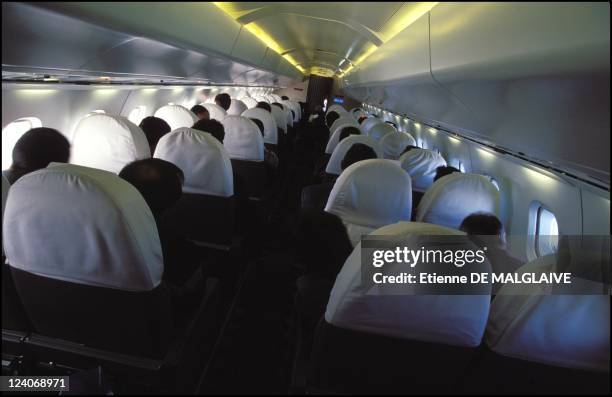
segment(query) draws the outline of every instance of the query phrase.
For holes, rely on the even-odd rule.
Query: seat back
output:
[[[382,150],[377,142],[371,138],[364,135],[352,135],[339,142],[333,151],[325,169],[326,174],[340,175],[342,172],[341,163],[351,146],[356,143],[362,143],[371,147],[376,153],[378,158],[383,158],[383,154]]]
[[[227,111],[227,115],[230,116],[240,116],[244,111],[248,109],[247,105],[242,101],[239,99],[233,98],[232,97],[230,106]]]
[[[446,162],[442,156],[435,151],[424,149],[413,149],[408,152],[403,154],[399,159],[400,165],[405,171],[409,173],[412,179],[413,189],[418,192],[424,192],[433,184],[433,180],[435,176],[436,168],[442,166],[446,166]]]
[[[133,161],[151,157],[149,145],[143,131],[136,125],[124,117],[98,113],[90,113],[78,122],[73,135],[70,163],[100,169],[116,173],[120,172],[123,167]]]
[[[136,189],[112,173],[68,164],[52,164],[48,168],[26,175],[12,186],[6,209],[3,229],[5,237],[7,258],[18,295],[35,331],[42,334],[113,351],[134,353],[154,357],[162,356],[170,339],[170,330],[173,324],[169,293],[161,280],[163,269],[163,258],[155,221],[149,207]],[[38,200],[42,191],[46,200]]]
[[[337,146],[340,140],[340,135],[342,131],[345,127],[356,127],[361,131],[360,127],[354,123],[346,122],[346,119],[344,119],[344,122],[338,123],[334,122],[334,123],[330,129],[331,134],[325,149],[325,154],[332,154],[334,150]],[[335,120],[337,121],[341,119]]]
[[[221,121],[226,117],[227,113],[223,108],[215,103],[201,103],[200,105],[204,107],[208,110],[210,118],[219,121]]]
[[[172,130],[185,127],[190,129],[198,119],[190,110],[180,105],[171,104],[173,105],[166,105],[160,108],[155,112],[154,116],[162,119],[168,123]]]
[[[372,116],[362,122],[361,127],[362,132],[367,135],[369,135],[370,129],[374,127],[375,125],[383,123],[384,122],[376,117]]]
[[[388,134],[393,134],[397,132],[396,128],[391,125],[387,123],[378,123],[369,128],[368,133],[367,131],[368,136],[380,142],[382,138]]]
[[[379,141],[383,151],[385,159],[398,160],[402,152],[407,146],[412,145],[416,145],[416,142],[413,137],[409,134],[402,132],[397,132],[393,133],[387,134]]]
[[[253,99],[255,98],[247,97],[241,97],[240,100],[246,105],[248,109],[255,108],[257,105],[257,100]]]
[[[251,108],[242,113],[243,117],[259,119],[263,123],[264,127],[264,143],[268,144],[277,145],[278,143],[278,131],[275,119],[274,118],[271,113],[264,109],[258,108]]]

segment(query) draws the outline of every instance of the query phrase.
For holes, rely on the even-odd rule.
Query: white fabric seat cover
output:
[[[124,117],[98,113],[90,113],[78,122],[73,135],[70,163],[100,169],[112,172],[119,173],[124,166],[134,161],[151,157],[149,145],[144,132],[136,125]]]
[[[298,102],[288,100],[284,100],[280,103],[289,107],[289,109],[293,110],[293,120],[294,122],[298,122],[300,120],[301,116],[301,108]]]
[[[379,141],[385,136],[389,134],[397,133],[396,128],[391,125],[387,123],[379,123],[372,126],[368,131],[368,136],[378,141]]]
[[[361,243],[358,243],[338,274],[327,305],[325,316],[327,322],[337,327],[384,336],[466,347],[475,347],[480,344],[485,330],[490,303],[490,295],[410,295],[409,291],[417,291],[414,286],[399,284],[378,284],[367,290],[361,284]],[[427,245],[429,235],[463,235],[462,232],[436,225],[414,222],[399,222],[373,231],[370,235],[391,236],[401,238],[402,243],[416,250]],[[399,274],[407,264],[389,263],[378,269],[384,275]],[[485,261],[480,269],[473,270],[485,272],[490,271],[490,264]]]
[[[213,120],[221,121],[225,118],[227,114],[225,110],[221,107],[215,103],[201,103],[200,105],[204,107],[208,110],[210,117],[210,119],[215,119]]]
[[[413,190],[419,192],[425,192],[433,183],[437,167],[448,165],[445,160],[441,155],[434,151],[425,149],[413,149],[399,157],[400,164],[403,169],[411,175],[413,186]]]
[[[342,173],[341,163],[346,154],[353,144],[360,143],[367,145],[374,150],[378,158],[383,158],[383,153],[377,141],[364,135],[350,135],[340,142],[337,145],[333,151],[326,168],[325,172],[330,174],[339,175]]]
[[[274,118],[277,127],[281,129],[285,134],[287,131],[287,127],[286,116],[283,110],[278,107],[279,106],[274,105],[270,105],[271,107],[271,113]]]
[[[257,102],[254,98],[248,97],[241,97],[240,100],[246,105],[248,109],[255,108],[257,104]]]
[[[274,118],[271,113],[264,109],[258,108],[251,108],[242,113],[242,117],[253,118],[260,120],[264,124],[264,142],[270,144],[277,144],[278,140],[278,134],[276,122]]]
[[[380,159],[370,159],[357,162],[345,169],[336,181],[329,196],[326,206],[325,211],[339,216],[345,224],[350,238],[354,245],[359,241],[361,234],[366,234],[379,227],[403,220],[411,220],[412,194],[410,178],[397,164]]]
[[[286,123],[288,127],[293,127],[293,115],[291,110],[288,106],[283,104],[286,119]]]
[[[364,134],[368,135],[370,134],[370,130],[376,125],[383,123],[381,120],[375,117],[370,117],[362,122],[361,124],[361,128]]]
[[[231,159],[236,159],[252,161],[264,161],[264,146],[263,137],[260,132],[259,127],[251,120],[245,117],[239,116],[228,116],[222,121],[225,131],[225,136],[223,144]]]
[[[190,128],[195,124],[198,120],[197,116],[188,109],[180,105],[165,105],[157,110],[154,115],[154,116],[162,119],[167,122],[171,129],[172,130],[185,127]]]
[[[276,94],[270,94],[269,96],[274,99],[274,102],[279,102],[279,104],[281,100],[282,100],[280,96]]]
[[[395,160],[399,159],[402,152],[407,146],[411,145],[416,146],[416,142],[413,137],[409,134],[401,132],[396,132],[388,134],[381,138],[380,142],[383,152],[385,158]]]
[[[328,141],[325,151],[326,154],[330,154],[334,151],[338,144],[340,140],[340,135],[343,129],[347,127],[355,127],[359,129],[361,134],[360,127],[355,125],[351,123],[346,123],[336,124],[334,121],[335,129],[330,129],[331,135]]]
[[[139,192],[129,183],[109,172],[70,164],[51,163],[47,168],[22,176],[11,188],[4,215],[3,232],[6,254],[11,267],[41,276],[73,283],[132,291],[150,291],[159,285],[163,272],[163,257],[155,220],[147,204]]]
[[[338,113],[341,116],[345,115],[348,116],[348,112],[347,111],[342,105],[338,104],[333,104],[329,106],[326,112],[326,115],[331,112],[334,111]]]
[[[549,365],[577,369],[605,371],[609,372],[610,364],[610,295],[592,295],[562,294],[557,290],[554,295],[550,295],[550,286],[543,284],[516,284],[508,283],[501,288],[492,303],[485,339],[489,348],[500,355]],[[555,255],[549,255],[537,259],[519,268],[516,273],[548,273],[557,271]],[[603,285],[592,281],[582,280],[586,284],[597,284],[596,291],[603,291]]]
[[[486,212],[499,215],[499,192],[486,176],[475,174],[454,173],[445,176],[436,181],[426,192],[420,202],[417,210],[416,221],[425,222],[458,229],[461,223],[468,215],[478,212]]]
[[[2,173],[2,215],[4,220],[4,212],[7,198],[10,187],[10,184],[7,178]],[[4,245],[2,245],[2,252],[4,255]]]
[[[240,116],[244,111],[248,109],[247,105],[242,101],[238,99],[232,97],[229,109],[227,111],[227,115],[230,116]]]
[[[228,153],[221,143],[209,133],[189,128],[181,128],[165,135],[160,139],[155,151],[154,157],[169,161],[183,170],[185,180],[182,192],[227,197],[233,196],[233,179],[231,161]]]
[[[337,119],[333,122],[329,129],[329,130],[332,134],[340,125],[349,125],[353,126],[358,127],[360,126],[358,122],[347,114],[348,115],[342,115]]]

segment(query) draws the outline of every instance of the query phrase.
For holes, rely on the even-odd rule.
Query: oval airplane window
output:
[[[25,117],[16,120],[8,124],[2,131],[2,170],[8,169],[12,164],[12,152],[16,143],[23,134],[33,128],[43,127],[41,120],[35,117]]]
[[[535,252],[538,257],[555,253],[557,251],[559,230],[558,229],[558,224],[554,214],[543,206],[539,206],[536,211],[535,234]]]

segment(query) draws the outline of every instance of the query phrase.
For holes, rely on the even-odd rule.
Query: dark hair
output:
[[[341,169],[343,170],[347,168],[356,162],[369,159],[373,159],[377,158],[376,152],[369,146],[365,144],[361,143],[354,143],[350,148],[345,155],[341,162]]]
[[[360,135],[360,131],[357,127],[351,126],[347,126],[349,127],[344,127],[341,131],[339,137],[339,142],[350,135]]]
[[[417,146],[411,145],[407,145],[401,153],[400,156],[408,152],[413,149],[419,149],[419,147]]]
[[[221,93],[221,94],[216,95],[214,100],[216,104],[223,108],[226,112],[229,108],[231,104],[231,98],[229,94],[225,93]]]
[[[141,194],[149,206],[156,219],[166,210],[174,205],[180,198],[182,194],[182,186],[184,179],[184,175],[182,170],[171,162],[156,158],[147,158],[149,159],[137,160],[127,165],[120,171],[119,176],[134,186]]]
[[[263,137],[264,133],[264,125],[262,121],[258,119],[254,118],[250,118],[258,127]]]
[[[360,116],[358,119],[358,123],[361,124],[369,117],[365,116]]]
[[[274,105],[278,107],[283,110],[284,110],[284,106],[281,104],[277,102],[273,102],[272,105]]]
[[[505,231],[502,222],[494,214],[481,212],[471,214],[463,220],[459,228],[462,231],[471,236],[498,236],[502,245],[505,245]]]
[[[271,113],[272,110],[270,104],[262,101],[257,103],[256,108],[260,108],[266,110]]]
[[[281,96],[281,99],[284,100],[288,100],[290,99],[286,96]]]
[[[12,165],[10,169],[13,174],[13,179],[12,183],[20,177],[28,173],[45,168],[52,162],[68,163],[70,155],[70,142],[58,131],[52,128],[40,127],[31,129],[22,135],[16,142],[12,152]]]
[[[191,112],[195,114],[197,116],[201,114],[206,114],[207,118],[209,117],[209,113],[207,109],[204,106],[200,105],[195,105],[191,108]]]
[[[143,118],[139,126],[143,131],[147,139],[149,146],[151,150],[151,154],[153,154],[159,141],[163,136],[171,131],[171,127],[169,126],[167,122],[160,118],[151,116]]]
[[[456,172],[460,173],[462,172],[458,169],[454,167],[450,166],[440,166],[436,168],[436,172],[435,176],[433,180],[434,182],[443,177],[447,175],[449,175]]]
[[[332,127],[331,126],[335,120],[337,120],[340,116],[337,112],[333,111],[331,111],[325,116],[325,120],[328,127]]]
[[[202,119],[193,124],[192,128],[208,133],[215,137],[219,142],[223,143],[225,135],[224,126],[218,121],[214,119]]]
[[[290,109],[290,110],[292,114],[292,119],[295,119],[295,114],[294,110]]]

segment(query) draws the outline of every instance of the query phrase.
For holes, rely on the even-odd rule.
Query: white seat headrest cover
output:
[[[271,112],[273,116],[276,123],[277,127],[281,129],[286,133],[287,129],[287,125],[286,116],[283,110],[282,109],[275,105],[271,104]]]
[[[282,100],[282,104],[287,105],[292,111],[293,109],[293,120],[294,122],[298,122],[301,117],[301,107],[298,102],[288,100],[284,100],[283,102]]]
[[[180,105],[165,105],[157,110],[154,115],[154,116],[162,119],[168,123],[172,130],[185,127],[190,129],[198,120],[197,116],[188,109]]]
[[[230,106],[227,111],[227,115],[236,116],[240,116],[244,111],[248,109],[247,105],[242,101],[238,99],[233,98],[232,97]]]
[[[264,109],[258,108],[251,108],[242,113],[242,117],[253,118],[260,120],[264,126],[264,142],[270,144],[277,144],[278,140],[278,132],[276,122],[274,118],[271,113]]]
[[[342,173],[341,163],[349,149],[351,148],[353,144],[362,143],[371,147],[375,152],[378,158],[382,158],[383,154],[382,150],[377,142],[371,138],[364,135],[350,135],[337,144],[337,145],[333,151],[326,168],[325,172],[330,174],[339,175]]]
[[[478,212],[486,212],[499,215],[499,192],[486,176],[475,174],[454,173],[442,177],[430,187],[420,201],[417,211],[416,220],[420,222],[426,222],[458,229],[461,223],[468,215]]]
[[[341,117],[340,117],[333,122],[329,129],[329,130],[332,134],[340,125],[346,125],[346,124],[358,127],[360,126],[358,122],[354,119],[348,115],[341,115]]]
[[[577,369],[609,371],[610,365],[610,295],[604,295],[550,294],[549,287],[543,284],[518,284],[508,283],[501,288],[492,303],[485,338],[487,345],[494,351],[501,355],[548,365]],[[555,255],[549,255],[537,259],[517,269],[516,273],[542,273],[557,272]],[[603,285],[599,284],[599,291],[603,291]],[[596,283],[583,280],[588,283]]]
[[[400,157],[400,164],[403,169],[411,175],[413,186],[413,190],[419,192],[425,192],[433,183],[437,167],[446,166],[447,164],[444,158],[436,152],[431,150],[417,148],[411,150]]]
[[[361,128],[364,134],[369,135],[370,131],[370,129],[376,125],[383,123],[384,122],[375,117],[370,117],[362,122],[361,124]]]
[[[208,110],[210,117],[210,119],[214,119],[218,121],[222,121],[226,116],[226,111],[221,107],[215,103],[203,103],[200,105],[204,107]]]
[[[378,284],[367,290],[362,286],[361,265],[361,243],[358,243],[338,274],[328,302],[325,314],[325,320],[334,326],[378,335],[459,346],[474,347],[479,345],[483,337],[490,305],[490,295],[409,295],[410,290],[413,286],[398,284]],[[371,235],[401,236],[404,244],[415,249],[427,246],[428,236],[435,235],[463,235],[462,232],[435,225],[412,222],[401,222],[372,231]],[[397,275],[406,267],[405,263],[389,263],[378,269],[385,275]],[[485,260],[483,270],[475,269],[474,271],[490,271],[490,265]]]
[[[293,115],[291,110],[287,105],[283,104],[286,120],[287,125],[291,127],[293,127]]]
[[[260,132],[259,127],[251,120],[245,117],[239,116],[227,116],[221,123],[223,124],[225,131],[224,145],[228,152],[230,158],[253,161],[264,161],[264,146],[263,137]]]
[[[338,124],[334,123],[335,127],[334,129],[330,129],[331,135],[327,144],[325,151],[326,154],[330,154],[334,151],[338,144],[340,140],[340,136],[343,129],[347,127],[354,127],[360,130],[359,126],[355,126],[354,124],[350,123],[344,123]]]
[[[353,164],[343,171],[336,181],[329,196],[326,206],[325,211],[339,216],[344,222],[366,227],[375,228],[405,220],[411,220],[412,194],[410,178],[398,165],[383,159],[367,159]]]
[[[100,169],[112,172],[119,173],[124,166],[134,161],[151,157],[149,145],[144,132],[136,125],[123,117],[99,113],[91,113],[79,121],[74,131],[71,152],[70,163]]]
[[[228,153],[221,143],[209,133],[189,128],[181,128],[165,135],[160,139],[155,151],[154,157],[169,161],[183,170],[185,180],[182,192],[227,197],[233,196],[233,178],[231,162]]]
[[[383,150],[384,156],[385,158],[389,159],[398,160],[402,152],[407,146],[411,145],[415,146],[416,142],[413,137],[409,134],[401,132],[397,132],[393,133],[387,134],[380,140],[380,144]]]
[[[334,111],[338,113],[341,117],[344,115],[348,116],[348,112],[347,111],[342,105],[338,104],[333,104],[329,106],[326,112],[326,115],[332,111]]]
[[[3,225],[3,234],[7,258],[12,267],[41,276],[73,283],[132,291],[150,291],[159,285],[163,272],[163,257],[155,220],[147,204],[141,195],[132,185],[113,174],[102,170],[67,164],[52,163],[49,167],[23,176],[12,187],[7,202]]]
[[[397,133],[396,128],[391,125],[387,123],[379,123],[374,125],[370,128],[367,135],[378,141],[388,134]]]
[[[250,97],[241,97],[240,100],[246,105],[248,109],[255,108],[257,104],[257,101],[254,99]]]

